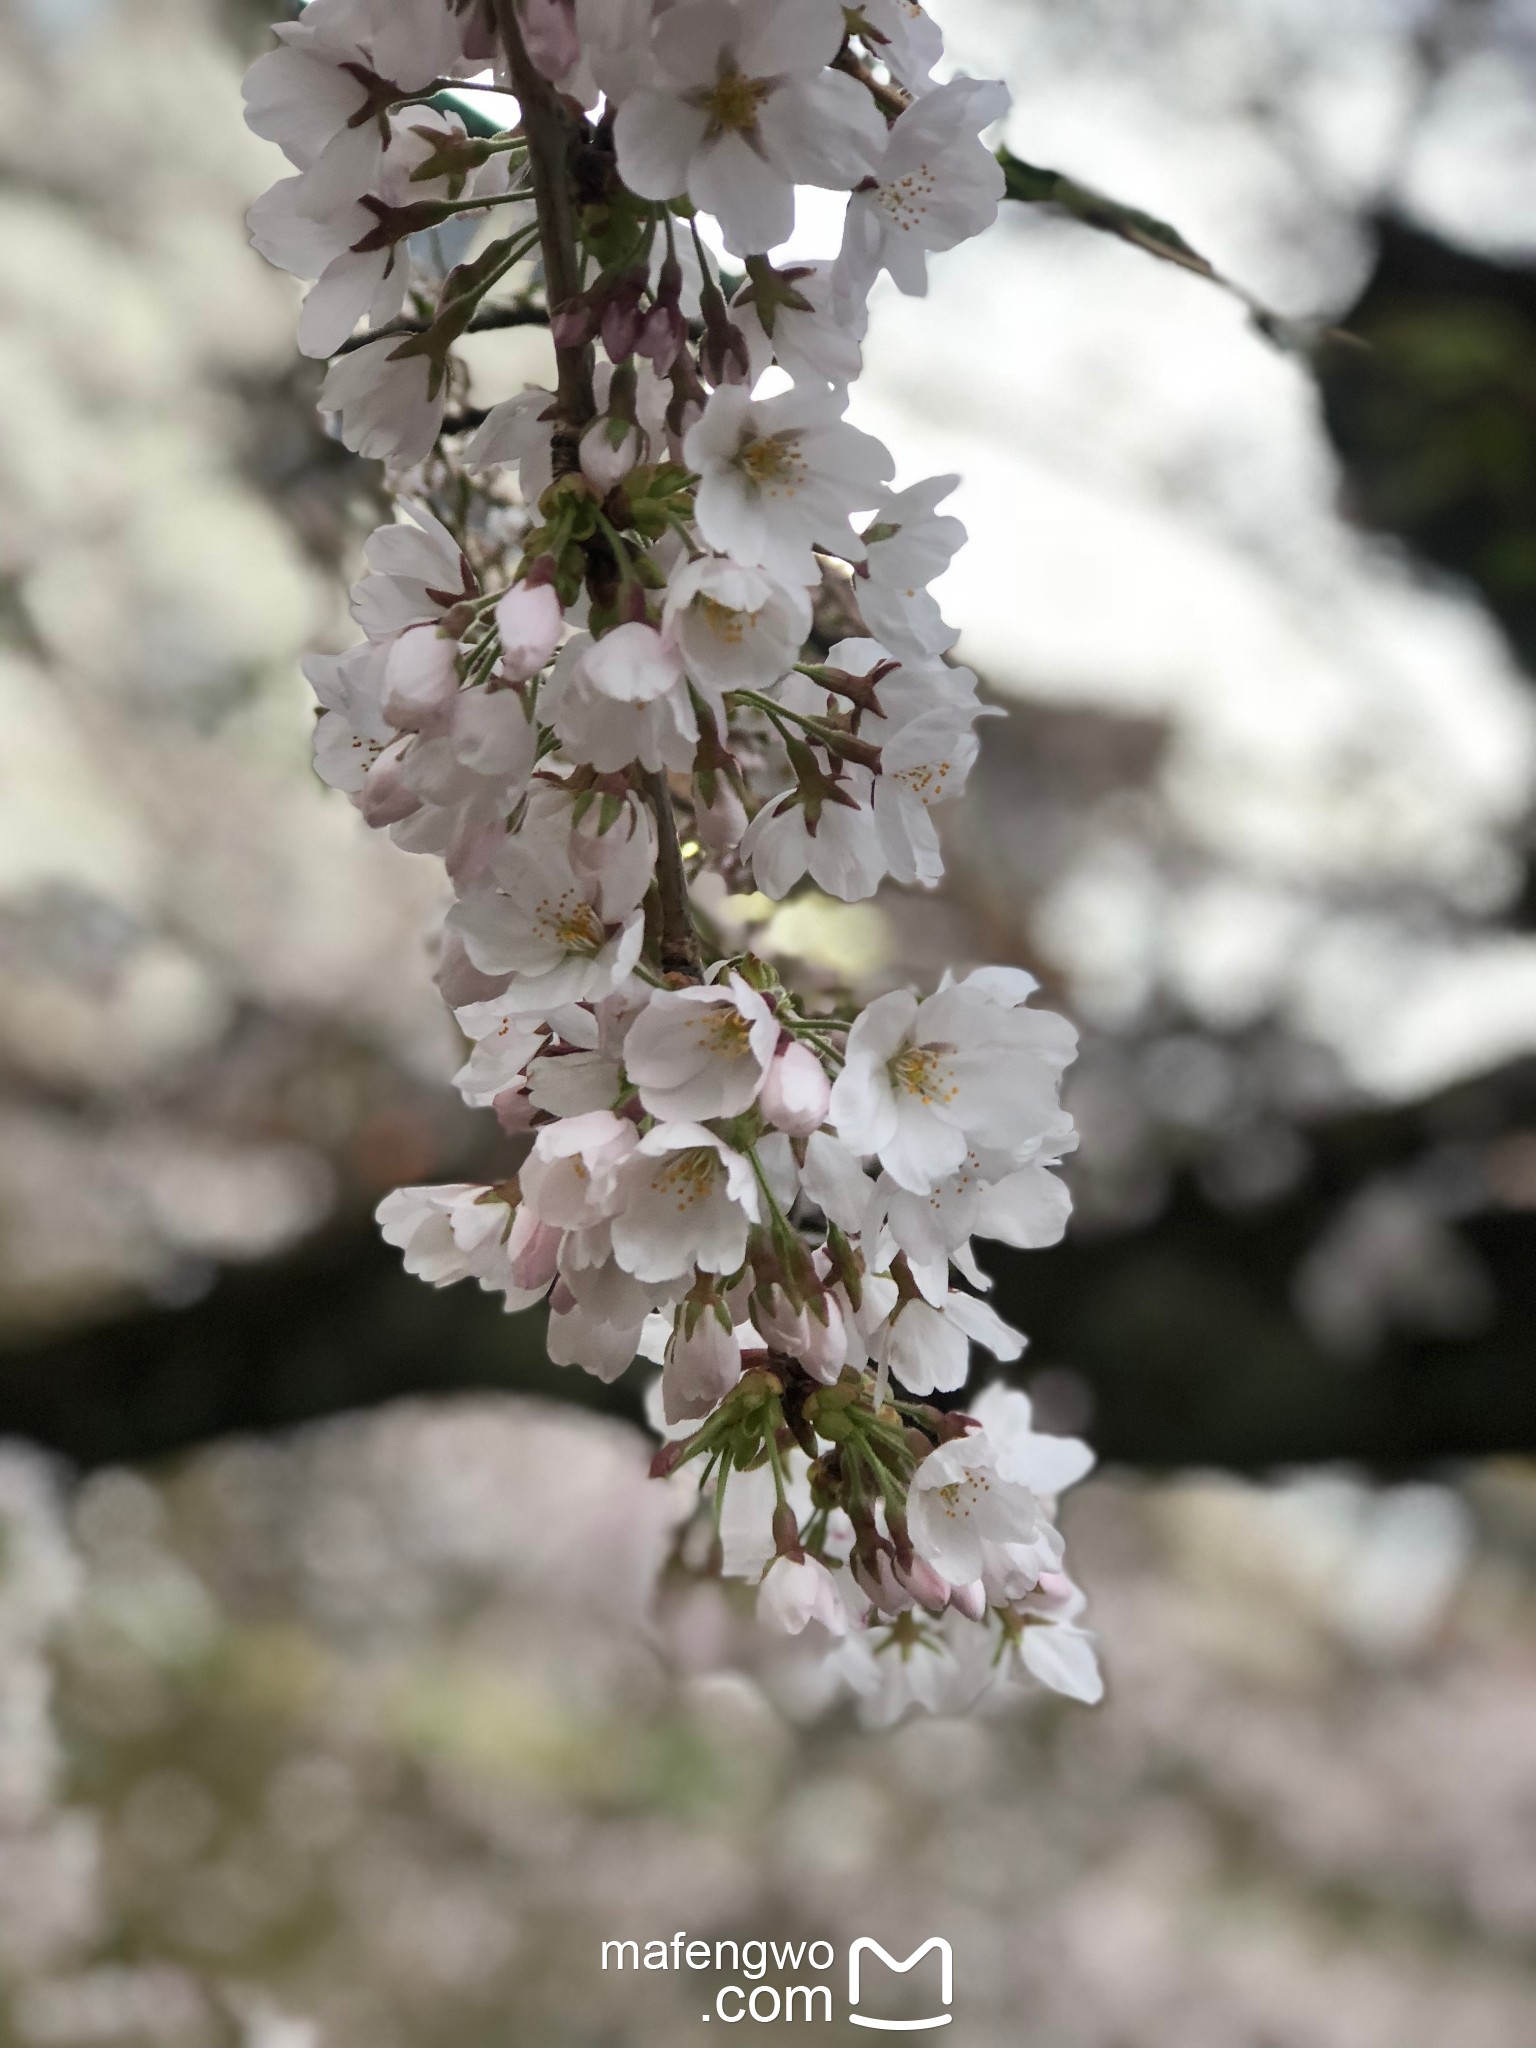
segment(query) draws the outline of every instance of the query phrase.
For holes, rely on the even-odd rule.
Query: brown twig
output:
[[[670,792],[664,769],[645,773],[644,784],[656,817],[658,845],[656,880],[660,914],[659,959],[664,974],[683,976],[697,983],[702,977],[700,945],[691,907]]]
[[[529,176],[536,209],[545,277],[545,297],[551,317],[580,294],[581,284],[572,199],[571,159],[574,125],[553,88],[529,58],[518,20],[515,0],[494,0],[495,21],[507,56],[528,149]],[[558,478],[579,468],[579,436],[596,411],[591,347],[556,347],[557,372],[556,411],[552,439],[553,473]]]
[[[490,307],[470,321],[465,331],[472,334],[531,326],[548,326],[549,316],[545,308],[529,306]],[[352,336],[334,353],[344,355],[380,340],[412,337],[428,332],[432,322],[401,317],[375,329]]]
[[[880,81],[870,67],[857,57],[846,42],[833,62],[833,66],[856,80],[868,90],[888,119],[893,121],[911,105],[910,97],[899,85]]]

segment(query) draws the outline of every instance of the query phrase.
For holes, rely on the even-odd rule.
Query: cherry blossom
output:
[[[812,548],[819,544],[858,560],[865,551],[852,526],[852,514],[873,506],[891,472],[891,458],[880,442],[844,421],[845,396],[820,387],[797,387],[770,398],[754,399],[739,385],[723,385],[715,391],[684,442],[684,457],[700,475],[695,512],[704,539],[742,565],[762,567],[788,584],[811,582],[817,574]]]
[[[637,1159],[626,1180],[624,1206],[612,1223],[613,1254],[625,1271],[642,1280],[669,1280],[696,1268],[707,1273],[733,1273],[743,1262],[749,1225],[760,1220],[759,1188],[750,1162],[704,1125],[677,1121],[657,1125],[639,1143]]]
[[[927,255],[955,247],[995,221],[1006,183],[997,160],[979,140],[979,131],[1007,113],[1010,96],[1001,84],[956,77],[914,101],[892,126],[870,189],[857,191],[849,204],[842,247],[834,269],[834,291],[842,304],[860,305],[878,273],[887,269],[900,290],[919,297],[927,293]]]
[[[881,497],[874,510],[874,524],[864,533],[865,553],[856,588],[860,609],[873,637],[893,654],[903,658],[941,655],[953,644],[958,633],[945,622],[927,586],[946,569],[967,536],[959,519],[937,513],[936,508],[960,483],[958,476],[941,476]]]
[[[631,1026],[624,1042],[624,1066],[645,1110],[660,1119],[692,1122],[737,1115],[749,1108],[762,1089],[778,1042],[779,1028],[761,995],[734,973],[724,985],[657,991]]]
[[[718,557],[705,556],[682,562],[670,577],[662,613],[662,629],[676,648],[690,677],[708,692],[743,688],[772,689],[794,665],[811,630],[811,604],[804,588],[781,584],[761,570]]]
[[[559,1005],[604,996],[620,985],[638,957],[644,934],[637,902],[621,914],[598,904],[599,887],[578,875],[562,839],[550,833],[538,839],[509,837],[493,861],[488,881],[457,904],[449,917],[473,962],[487,972],[511,972],[519,981],[509,998],[525,1013],[546,1014]]]
[[[794,219],[793,187],[801,183],[850,189],[875,166],[884,138],[884,125],[870,100],[854,81],[826,68],[838,52],[845,28],[838,0],[778,0],[768,7],[745,0],[685,0],[660,15],[651,39],[656,81],[624,97],[614,126],[620,173],[631,190],[647,198],[667,201],[684,193],[718,220],[727,247],[739,256],[770,249],[789,235]]]
[[[894,489],[891,453],[848,419],[878,274],[921,294],[928,262],[994,218],[1003,176],[979,134],[1007,108],[1003,87],[960,77],[935,85],[939,30],[913,0],[522,0],[490,12],[431,0],[315,0],[248,75],[249,120],[289,161],[249,218],[258,251],[309,284],[298,343],[328,361],[319,402],[345,446],[379,464],[396,513],[368,537],[350,603],[359,643],[309,658],[316,773],[400,849],[441,861],[445,906],[434,975],[462,1037],[455,1086],[507,1154],[488,1182],[396,1189],[378,1207],[380,1231],[430,1286],[472,1281],[516,1310],[543,1303],[549,1360],[609,1381],[650,1360],[657,1476],[698,1494],[676,1561],[753,1583],[763,1624],[822,1657],[822,1689],[851,1692],[867,1726],[1047,1689],[1089,1702],[1103,1689],[1053,1505],[1093,1464],[1086,1444],[1036,1429],[1027,1395],[998,1381],[964,1413],[928,1400],[962,1393],[976,1346],[1011,1365],[1026,1342],[992,1307],[983,1241],[1034,1249],[1061,1237],[1071,1206],[1059,1166],[1076,1141],[1060,1092],[1076,1039],[1019,968],[981,966],[909,987],[893,961],[876,992],[786,949],[793,922],[758,903],[937,887],[944,871],[937,813],[961,797],[989,705],[931,591],[965,539],[946,474]],[[777,261],[802,183],[850,193],[834,262]],[[492,329],[547,323],[552,373],[524,389]],[[469,121],[438,96],[517,87],[517,128]]]
[[[772,1562],[761,1584],[757,1605],[758,1617],[770,1627],[789,1634],[799,1634],[814,1623],[835,1636],[847,1635],[850,1617],[831,1572],[815,1557],[803,1555],[797,1559],[781,1555]]]
[[[966,1585],[993,1571],[1008,1578],[1033,1570],[1029,1585],[1060,1561],[1062,1546],[1034,1494],[1025,1486],[1005,1477],[983,1432],[935,1447],[917,1466],[906,1505],[907,1520],[916,1549],[939,1574],[953,1584]]]
[[[888,1174],[902,1187],[924,1195],[962,1166],[973,1137],[1004,1151],[1035,1142],[1059,1115],[1059,1078],[1075,1047],[1075,1034],[1058,1017],[997,1001],[992,988],[975,975],[923,1001],[900,989],[878,999],[864,1011],[849,1034],[847,1062],[832,1089],[832,1121],[847,1144],[858,1153],[877,1153]]]

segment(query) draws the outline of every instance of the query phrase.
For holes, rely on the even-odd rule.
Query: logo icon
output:
[[[894,1971],[905,1974],[932,1951],[939,1951],[941,1972],[940,1991],[941,2001],[946,2008],[953,2003],[953,1957],[950,1942],[934,1935],[900,1962],[871,1937],[860,1937],[850,1945],[848,1967],[849,1977],[848,2000],[851,2009],[859,2006],[861,1993],[861,1958],[867,1950]],[[887,2031],[911,2031],[931,2029],[950,2023],[953,2015],[948,2011],[925,2018],[897,2020],[875,2018],[852,2010],[848,2016],[853,2025]]]

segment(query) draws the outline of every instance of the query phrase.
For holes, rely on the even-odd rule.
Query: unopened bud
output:
[[[954,1586],[949,1589],[949,1605],[971,1622],[979,1622],[984,1618],[987,1608],[987,1599],[984,1582],[979,1579],[965,1586]]]
[[[542,76],[553,82],[561,80],[580,59],[581,49],[575,18],[573,0],[521,0],[517,10],[521,31],[528,57]]]
[[[852,1570],[855,1581],[875,1608],[883,1614],[895,1614],[907,1610],[913,1603],[913,1597],[900,1580],[887,1553],[880,1549],[871,1558],[858,1553],[853,1560]]]
[[[441,636],[435,626],[423,624],[406,629],[390,650],[385,666],[382,711],[388,722],[403,731],[436,734],[445,730],[458,692],[457,644]]]
[[[899,1557],[893,1562],[893,1573],[897,1582],[910,1597],[911,1602],[934,1614],[941,1614],[949,1603],[952,1589],[947,1581],[925,1560],[913,1553],[903,1559]]]
[[[536,584],[522,583],[513,586],[497,604],[495,614],[502,652],[499,672],[511,682],[526,681],[539,672],[554,652],[564,629],[564,616],[557,590],[547,581]]]
[[[401,822],[415,814],[421,807],[421,800],[406,783],[400,748],[396,745],[382,753],[368,771],[356,800],[358,808],[368,824],[377,829]]]
[[[818,1129],[826,1119],[830,1104],[830,1083],[819,1058],[808,1045],[788,1038],[771,1059],[758,1104],[768,1123],[793,1136],[806,1136]]]
[[[837,1381],[847,1358],[847,1335],[840,1307],[832,1295],[824,1294],[808,1304],[807,1339],[799,1358],[802,1366],[811,1377],[828,1386]]]
[[[793,1510],[785,1501],[775,1507],[772,1519],[772,1532],[776,1553],[798,1563],[804,1555],[799,1536],[798,1520]]]
[[[519,1135],[531,1130],[535,1107],[525,1085],[520,1084],[500,1092],[493,1098],[492,1107],[500,1128],[509,1135]]]
[[[582,473],[599,496],[606,496],[635,466],[642,454],[642,436],[636,427],[602,417],[591,423],[581,436],[579,450]]]

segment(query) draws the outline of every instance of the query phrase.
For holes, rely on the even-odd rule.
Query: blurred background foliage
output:
[[[946,894],[864,908],[737,906],[754,943],[898,977],[962,956],[1026,962],[1081,1024],[1074,1233],[1058,1251],[997,1262],[1002,1304],[1033,1336],[1022,1371],[1048,1426],[1089,1430],[1111,1464],[1068,1527],[1106,1642],[1110,1703],[969,1730],[801,1725],[794,1669],[763,1666],[725,1599],[675,1590],[655,1631],[636,1625],[634,1590],[665,1542],[666,1496],[644,1482],[637,1395],[549,1367],[534,1322],[404,1280],[367,1220],[389,1185],[478,1174],[497,1149],[451,1094],[455,1035],[428,982],[436,883],[312,780],[298,649],[347,640],[343,585],[383,504],[375,475],[323,434],[293,341],[294,294],[246,250],[239,216],[276,166],[240,125],[238,83],[264,12],[215,0],[16,0],[0,20],[0,1430],[0,2042],[394,2046],[674,2041],[698,2016],[689,1985],[603,1981],[596,1943],[617,1934],[952,1934],[976,2043],[1523,2048],[1536,2034],[1536,1493],[1525,1461],[1536,1447],[1536,705],[1536,46],[1523,10],[1491,0],[974,2],[946,22],[957,60],[1013,83],[1012,147],[1160,218],[1282,315],[1348,331],[1310,360],[1261,336],[1233,298],[1045,206],[1017,205],[926,302],[881,303],[858,405],[912,476],[956,467],[974,543],[945,595],[969,658],[1009,709],[952,824]],[[488,403],[541,372],[540,335],[476,341],[476,396]]]

